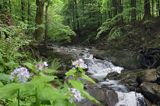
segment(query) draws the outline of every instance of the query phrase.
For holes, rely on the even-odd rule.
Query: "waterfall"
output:
[[[94,58],[93,54],[90,54],[89,49],[87,48],[83,49],[85,48],[66,47],[63,47],[59,48],[58,46],[57,51],[61,49],[61,51],[69,53],[73,56],[77,58],[77,59],[80,58],[84,60],[88,67],[88,73],[90,73],[90,76],[98,80],[99,82],[97,83],[99,87],[106,86],[108,87],[105,89],[109,88],[115,91],[118,96],[118,104],[117,102],[115,106],[146,106],[145,101],[144,103],[144,98],[142,94],[131,91],[128,90],[124,85],[120,84],[120,82],[116,80],[110,80],[106,78],[107,74],[114,72],[120,73],[125,69],[122,67],[116,66],[114,65],[110,62],[106,60],[103,60]]]
[[[118,96],[118,100],[119,100],[116,106],[145,106],[144,98],[142,94],[138,93],[132,91],[132,92],[128,90],[125,86],[119,83],[119,81],[106,79],[105,81],[104,79],[108,73],[114,72],[121,73],[122,69],[123,70],[125,69],[122,67],[116,66],[111,63],[111,62],[104,60],[97,59],[93,57],[93,55],[89,53],[89,49],[85,49],[81,54],[80,58],[83,58],[85,61],[88,67],[88,71],[91,75],[91,76],[99,81],[99,86],[103,86],[104,85],[112,89],[116,92]]]

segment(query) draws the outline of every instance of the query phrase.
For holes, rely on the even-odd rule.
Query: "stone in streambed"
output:
[[[89,93],[91,95],[95,98],[102,103],[101,106],[115,106],[115,105],[118,101],[118,96],[115,91],[107,89],[108,88],[100,88],[97,86],[93,85],[90,85],[86,86],[86,89]],[[78,106],[97,106],[97,105],[87,100],[85,100],[79,103],[78,102]]]
[[[159,104],[160,102],[160,85],[156,84],[157,83],[143,82],[140,86],[142,94],[150,101],[155,104]]]
[[[144,75],[143,82],[149,82],[156,81],[158,77],[157,70],[155,69],[149,69],[144,71]]]
[[[121,50],[113,49],[103,50],[91,49],[91,53],[96,57],[101,59],[105,59],[103,60],[107,59],[107,60],[112,62],[114,64],[118,66],[124,67],[126,69],[135,69],[140,68],[140,65],[138,60],[137,57],[138,54],[136,52],[127,50]]]

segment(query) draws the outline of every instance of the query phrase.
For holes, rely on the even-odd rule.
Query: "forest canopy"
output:
[[[109,32],[109,36],[110,34],[112,39],[116,36],[120,35],[119,27],[116,27],[122,25],[129,23],[134,23],[138,21],[144,20],[148,20],[154,17],[159,17],[160,13],[160,0],[1,0],[0,3],[1,19],[1,23],[9,25],[14,25],[23,24],[27,27],[26,31],[34,36],[34,38],[38,40],[51,39],[54,41],[62,41],[69,42],[76,36],[76,38],[82,37],[86,41],[92,39],[92,40],[101,36],[103,32]]]

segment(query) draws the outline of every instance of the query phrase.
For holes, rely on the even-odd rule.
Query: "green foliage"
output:
[[[73,97],[69,89],[71,88],[75,88],[81,92],[82,96],[98,104],[99,104],[99,102],[87,93],[84,89],[84,82],[81,80],[77,80],[80,78],[90,81],[93,83],[95,82],[92,79],[85,75],[85,71],[84,70],[80,68],[76,69],[72,69],[70,70],[66,73],[66,77],[69,79],[65,81],[63,85],[55,86],[51,84],[56,81],[57,77],[52,75],[50,75],[50,71],[47,70],[52,70],[52,68],[46,69],[48,68],[44,68],[44,69],[40,71],[36,69],[36,66],[38,66],[31,63],[24,63],[24,66],[26,66],[30,69],[30,73],[32,73],[33,74],[30,80],[31,81],[29,81],[25,83],[11,82],[4,85],[3,84],[2,82],[0,85],[0,100],[10,100],[9,102],[5,102],[10,106],[13,106],[10,104],[18,105],[37,106],[45,106],[43,105],[52,106],[74,106],[77,104],[70,102],[70,99]],[[68,78],[70,76],[75,76],[75,78],[76,79],[72,80]],[[5,80],[6,80],[5,77],[4,79],[0,79],[0,81]],[[0,76],[5,76],[7,75],[0,74]],[[59,60],[54,60],[54,62],[57,62]],[[53,66],[54,65],[50,66],[53,67]]]
[[[71,41],[71,37],[75,36],[76,35],[74,31],[72,31],[72,29],[67,25],[65,25],[63,24],[64,18],[61,14],[63,7],[64,6],[63,1],[59,0],[55,0],[53,5],[51,7],[50,5],[49,12],[49,31],[48,35],[52,40],[60,42],[61,41],[65,42],[69,42]],[[62,6],[59,6],[60,5]]]
[[[6,73],[11,70],[18,66],[19,64],[19,60],[25,57],[25,53],[21,52],[20,54],[19,50],[23,47],[29,44],[30,40],[26,37],[24,36],[22,31],[23,29],[22,27],[16,26],[18,27],[12,26],[8,27],[0,27],[0,65],[1,69],[0,67],[0,72],[4,72]]]
[[[121,29],[122,29],[122,25],[120,25],[124,23],[124,20],[130,20],[129,13],[130,15],[130,12],[134,9],[132,8],[128,8],[126,9],[121,13],[118,14],[112,18],[108,19],[104,22],[103,22],[101,26],[99,27],[98,32],[96,36],[97,39],[104,33],[108,35],[108,37],[107,35],[108,40],[112,40],[117,38],[123,35],[124,35],[124,34]]]
[[[52,40],[59,42],[61,41],[66,42],[71,42],[71,37],[75,36],[75,32],[72,31],[69,26],[66,26],[59,22],[53,22],[55,23],[50,23],[49,36]]]
[[[66,77],[70,80],[68,80],[69,84],[71,84],[71,86],[77,89],[81,92],[83,96],[94,102],[98,104],[100,104],[97,100],[88,94],[84,89],[84,82],[85,84],[84,80],[87,81],[91,82],[91,83],[95,84],[95,81],[91,79],[91,78],[86,75],[85,76],[85,71],[81,68],[74,68],[70,70],[66,73]]]

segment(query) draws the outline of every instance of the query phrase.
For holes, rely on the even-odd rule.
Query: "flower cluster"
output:
[[[10,76],[10,78],[12,81],[16,79],[17,80],[20,82],[25,83],[23,82],[28,82],[26,81],[30,78],[30,74],[27,68],[23,67],[18,68],[14,69]]]
[[[79,59],[77,60],[72,62],[72,65],[77,68],[79,67],[80,68],[86,69],[87,67],[87,66],[84,61],[83,59]]]
[[[42,62],[44,63],[38,63],[36,66],[37,70],[41,71],[42,70],[46,67],[48,67],[48,66],[47,62]]]
[[[81,95],[80,91],[74,88],[70,88],[69,90],[70,90],[73,96],[73,98],[69,101],[74,102],[72,101],[77,102],[78,102],[82,101],[83,97]]]

